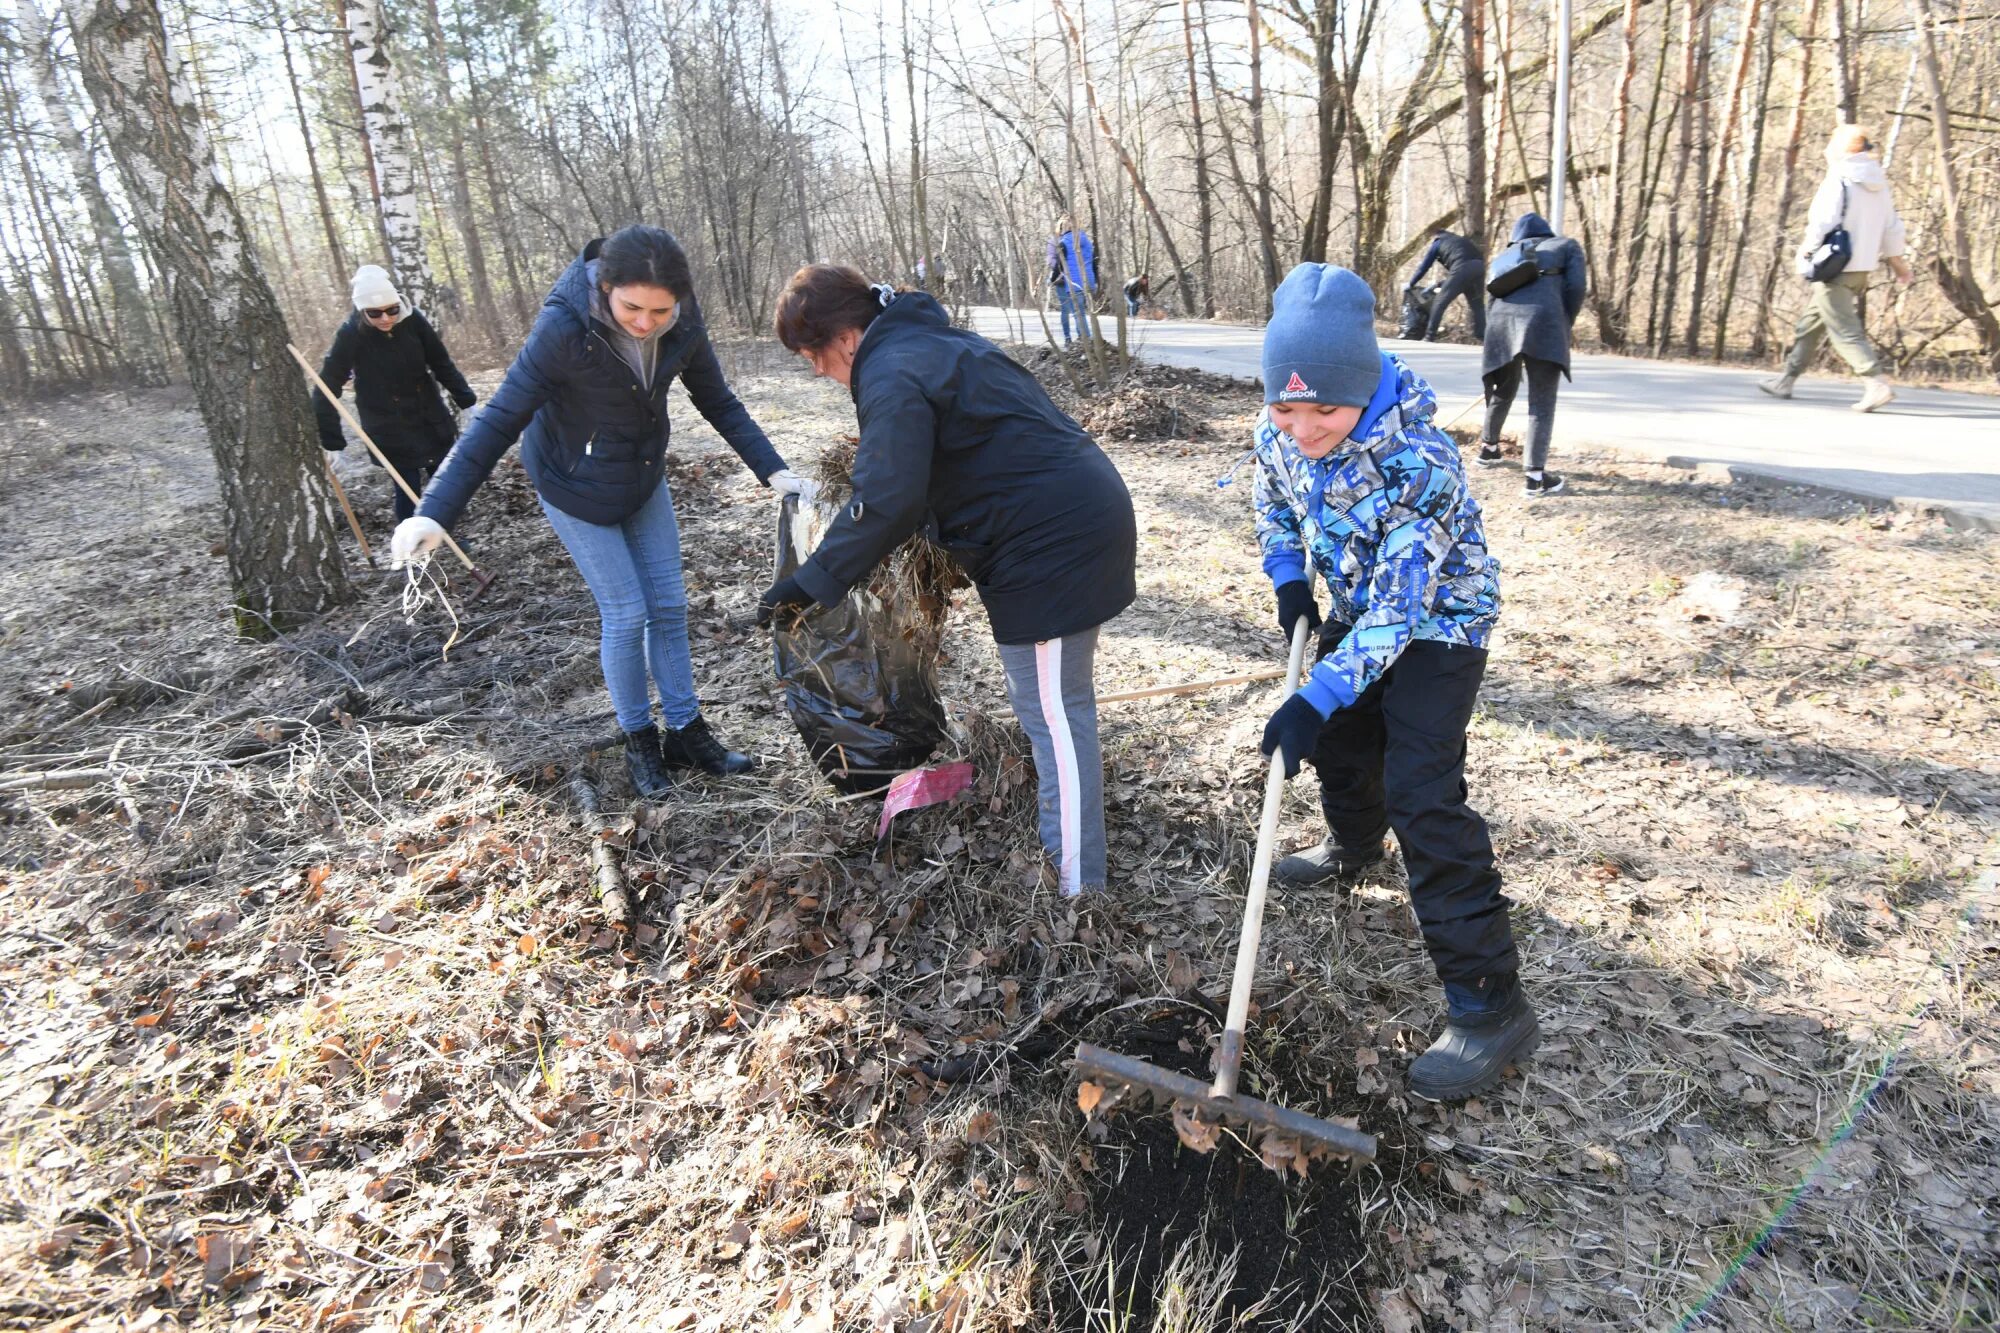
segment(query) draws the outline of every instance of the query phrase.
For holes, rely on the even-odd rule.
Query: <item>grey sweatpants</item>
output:
[[[1497,444],[1500,432],[1517,393],[1524,367],[1528,384],[1528,428],[1524,441],[1524,471],[1535,472],[1544,470],[1551,442],[1557,393],[1563,370],[1557,363],[1523,354],[1485,376],[1486,410],[1482,440],[1489,444]]]
[[[1103,778],[1094,693],[1093,664],[1099,629],[1095,627],[1060,638],[1028,644],[998,644],[1012,707],[1030,741],[1038,780],[1039,837],[1056,867],[1063,896],[1104,888],[1106,880],[1106,842],[1102,789]]]

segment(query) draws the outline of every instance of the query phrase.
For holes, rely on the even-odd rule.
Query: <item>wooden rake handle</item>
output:
[[[287,349],[312,383],[327,399],[361,440],[376,460],[388,473],[413,504],[419,504],[422,498],[407,482],[373,441],[354,414],[339,397],[329,390],[323,380],[295,346],[288,342]],[[478,572],[474,563],[447,531],[443,540],[468,571]]]
[[[1221,1041],[1210,1096],[1224,1099],[1234,1097],[1239,1074],[1249,1004],[1261,940],[1261,929],[1286,779],[1282,747],[1277,747],[1271,757],[1237,955],[1225,1027]],[[1297,691],[1311,630],[1303,616],[1294,625],[1286,676],[1286,697]]]

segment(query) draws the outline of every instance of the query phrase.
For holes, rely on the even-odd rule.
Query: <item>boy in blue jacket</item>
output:
[[[1326,839],[1276,867],[1280,883],[1301,886],[1341,882],[1384,858],[1383,834],[1393,828],[1404,857],[1413,907],[1447,997],[1447,1029],[1408,1071],[1411,1092],[1430,1101],[1460,1101],[1494,1085],[1508,1064],[1531,1053],[1538,1039],[1536,1020],[1517,978],[1518,961],[1488,827],[1466,803],[1465,738],[1500,604],[1497,563],[1486,549],[1479,506],[1467,491],[1459,450],[1431,421],[1437,401],[1429,385],[1375,343],[1373,293],[1357,275],[1329,264],[1297,266],[1277,289],[1263,350],[1266,409],[1256,428],[1255,525],[1285,632],[1302,619],[1319,631],[1318,659],[1308,679],[1271,717],[1261,743],[1266,757],[1282,749],[1287,778],[1308,758],[1319,773]],[[1327,583],[1331,606],[1323,621],[1307,579],[1308,560]]]

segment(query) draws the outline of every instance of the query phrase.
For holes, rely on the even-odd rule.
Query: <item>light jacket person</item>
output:
[[[320,378],[337,397],[352,378],[357,415],[371,440],[412,488],[420,491],[456,439],[456,425],[439,392],[441,387],[461,409],[472,407],[478,400],[430,322],[400,295],[387,271],[376,265],[362,265],[353,276],[350,296],[356,310],[340,325],[320,368]],[[321,445],[330,452],[345,448],[341,417],[335,405],[316,389],[311,391]],[[394,515],[398,521],[410,517],[416,505],[392,483]]]
[[[1461,297],[1465,300],[1474,338],[1484,338],[1486,319],[1484,282],[1485,258],[1476,243],[1440,227],[1405,287],[1406,293],[1416,288],[1434,263],[1442,263],[1445,283],[1432,300],[1424,340],[1436,341],[1447,308],[1453,300]]]
[[[762,482],[784,493],[803,489],[727,383],[704,325],[684,252],[670,233],[636,224],[588,245],[558,279],[501,385],[440,467],[414,517],[398,527],[391,549],[400,562],[435,547],[511,445],[521,440],[522,461],[544,511],[596,600],[601,622],[601,660],[636,792],[649,799],[666,793],[673,768],[697,768],[717,776],[748,771],[755,761],[723,747],[700,714],[690,658],[678,525],[663,466],[670,436],[667,391],[678,378],[695,406]],[[652,720],[652,685],[658,686],[664,732]]]
[[[1562,476],[1545,471],[1560,379],[1570,375],[1571,331],[1587,292],[1587,270],[1582,249],[1574,240],[1555,238],[1547,221],[1532,211],[1517,220],[1508,249],[1494,259],[1495,268],[1532,244],[1532,260],[1543,272],[1520,288],[1492,300],[1483,345],[1482,376],[1486,405],[1479,464],[1493,467],[1501,462],[1500,434],[1523,378],[1527,379],[1529,425],[1523,453],[1524,494],[1536,500],[1566,489]]]
[[[1104,887],[1107,871],[1093,666],[1100,627],[1134,601],[1137,528],[1130,496],[1115,466],[1076,422],[1057,409],[1036,379],[989,340],[951,325],[945,310],[927,294],[873,287],[852,268],[821,264],[800,269],[780,296],[775,324],[779,340],[852,393],[860,426],[851,500],[798,573],[775,583],[761,598],[762,619],[815,603],[831,607],[911,534],[927,526],[976,587],[991,623],[1015,712],[1031,742],[1039,780],[1040,836],[1065,896]]]
[[[1829,170],[1811,202],[1797,260],[1801,275],[1810,277],[1813,254],[1836,227],[1847,230],[1852,253],[1840,272],[1823,281],[1811,281],[1809,305],[1799,319],[1780,375],[1759,385],[1767,394],[1786,399],[1827,338],[1866,387],[1853,410],[1871,412],[1894,400],[1890,365],[1867,338],[1860,305],[1877,267],[1888,266],[1899,284],[1908,285],[1915,277],[1905,258],[1907,231],[1894,205],[1888,181],[1869,135],[1860,125],[1840,125],[1833,132],[1825,152]]]
[[[1254,431],[1256,532],[1287,636],[1301,620],[1319,631],[1319,656],[1310,676],[1272,715],[1262,737],[1265,756],[1281,753],[1288,778],[1308,759],[1318,771],[1326,838],[1275,867],[1281,884],[1330,884],[1356,875],[1383,859],[1383,834],[1393,829],[1407,869],[1410,899],[1447,1001],[1446,1029],[1409,1070],[1409,1089],[1426,1100],[1462,1100],[1493,1085],[1509,1063],[1531,1054],[1539,1035],[1536,1020],[1518,978],[1519,961],[1489,831],[1467,800],[1464,741],[1500,608],[1497,563],[1487,550],[1480,509],[1467,488],[1457,446],[1433,422],[1437,402],[1430,386],[1397,357],[1380,353],[1373,329],[1373,295],[1359,276],[1330,264],[1299,264],[1276,290],[1262,354],[1266,407]],[[1309,565],[1329,588],[1324,620],[1307,578]]]

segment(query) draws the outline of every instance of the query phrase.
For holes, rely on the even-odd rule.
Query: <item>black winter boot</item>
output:
[[[1445,982],[1449,1014],[1445,1032],[1410,1066],[1408,1087],[1414,1096],[1430,1102],[1456,1102],[1465,1100],[1495,1085],[1508,1065],[1531,1055],[1539,1043],[1539,1027],[1516,974],[1506,974],[1468,983]]]
[[[1343,848],[1330,834],[1316,846],[1286,857],[1273,869],[1275,877],[1281,885],[1292,888],[1316,888],[1337,884],[1354,878],[1382,861],[1385,855],[1381,839],[1377,836],[1371,848],[1352,850]]]
[[[757,766],[757,760],[744,754],[727,750],[716,738],[703,718],[699,716],[678,730],[663,729],[660,734],[660,759],[669,768],[697,768],[714,776],[731,776],[753,771]]]
[[[649,725],[641,731],[624,733],[624,750],[627,767],[636,794],[643,800],[657,800],[668,794],[673,784],[671,775],[661,761],[659,728]]]

